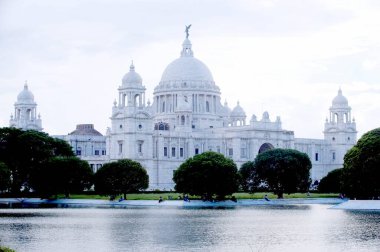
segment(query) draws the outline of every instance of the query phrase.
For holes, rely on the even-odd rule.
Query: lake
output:
[[[0,244],[20,251],[156,251],[309,251],[380,251],[380,212],[370,211],[348,211],[327,209],[332,205],[317,205],[273,206],[257,206],[220,209],[200,208],[162,207],[118,208],[79,208],[27,209],[0,209]]]

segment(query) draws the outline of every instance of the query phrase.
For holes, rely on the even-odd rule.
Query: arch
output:
[[[134,97],[134,106],[140,106],[141,105],[140,102],[141,98],[140,94],[136,94]]]
[[[333,117],[335,118],[333,120],[336,124],[338,121],[338,117],[339,119],[338,113],[334,113]]]
[[[274,149],[274,146],[272,144],[268,143],[264,143],[264,145],[263,143],[259,149],[259,153],[258,151],[259,154],[269,150]]]
[[[185,117],[183,114],[181,117],[181,125],[185,125]]]

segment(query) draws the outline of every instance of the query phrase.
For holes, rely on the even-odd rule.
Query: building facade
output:
[[[253,114],[248,123],[246,114],[239,103],[231,110],[226,102],[222,105],[220,88],[216,84],[208,67],[194,56],[191,41],[187,37],[183,42],[180,57],[169,64],[162,75],[161,80],[154,90],[154,99],[152,103],[145,101],[145,89],[141,77],[135,70],[133,63],[128,73],[123,77],[122,82],[118,89],[118,101],[114,102],[111,118],[111,127],[107,133],[107,145],[109,161],[113,161],[125,158],[133,159],[139,162],[147,169],[150,179],[150,188],[171,189],[175,186],[172,180],[173,172],[188,158],[206,151],[213,151],[218,152],[234,160],[239,167],[244,163],[253,159],[260,153],[271,148],[292,148],[306,153],[310,158],[313,164],[311,175],[312,180],[319,180],[331,170],[342,167],[344,154],[355,144],[357,134],[355,121],[351,116],[351,108],[339,88],[338,95],[333,99],[329,118],[325,121],[324,139],[300,139],[294,137],[294,132],[282,129],[280,116],[271,121],[268,111],[264,112],[260,119]]]
[[[67,141],[72,147],[77,156],[87,161],[95,173],[105,163],[126,158],[140,162],[146,169],[149,175],[150,189],[162,189],[167,190],[174,189],[173,172],[188,158],[206,151],[215,151],[233,159],[239,168],[245,162],[254,160],[259,153],[274,148],[289,148],[298,150],[307,154],[312,162],[311,180],[319,180],[332,170],[343,166],[343,156],[356,142],[357,134],[355,121],[351,114],[351,109],[340,88],[333,100],[324,127],[324,139],[313,139],[295,138],[293,131],[283,129],[280,116],[272,120],[268,112],[264,112],[260,119],[254,114],[248,120],[244,110],[238,102],[232,110],[225,101],[222,105],[220,88],[215,83],[211,72],[203,62],[194,57],[191,43],[187,36],[183,43],[179,58],[171,62],[164,71],[160,81],[154,90],[152,103],[145,100],[145,89],[141,76],[137,73],[133,64],[123,78],[118,90],[118,99],[112,104],[111,125],[105,136],[95,130],[92,124],[81,124],[72,132],[67,135],[55,136]],[[18,95],[14,113],[11,117],[10,126],[25,129],[42,130],[40,115],[36,117],[37,113],[33,95],[25,84],[23,91]]]
[[[80,158],[88,162],[93,172],[95,172],[102,167],[104,163],[108,162],[106,147],[106,137],[99,132],[95,129],[93,124],[77,124],[76,129],[67,135],[58,135],[54,137],[67,141],[71,146],[74,153]]]

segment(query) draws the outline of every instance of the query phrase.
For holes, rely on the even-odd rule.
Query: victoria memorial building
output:
[[[207,151],[218,152],[234,160],[238,167],[248,161],[252,161],[261,152],[274,148],[289,148],[298,150],[307,154],[312,162],[311,180],[319,180],[332,170],[343,166],[343,156],[356,142],[357,134],[355,121],[352,117],[348,101],[340,89],[329,109],[329,115],[324,124],[324,139],[313,139],[295,138],[293,131],[283,129],[280,117],[272,119],[267,111],[260,116],[253,115],[248,117],[239,103],[232,109],[221,101],[221,90],[216,84],[208,67],[194,56],[191,42],[187,36],[183,42],[180,56],[169,64],[164,71],[160,81],[154,90],[152,104],[145,99],[145,86],[133,63],[117,88],[118,98],[113,104],[111,115],[111,127],[107,129],[105,136],[95,130],[92,124],[81,124],[68,135],[54,136],[68,141],[77,155],[81,158],[89,162],[95,172],[105,163],[127,158],[140,162],[149,174],[150,189],[174,189],[173,172],[188,158]],[[10,126],[26,129],[42,130],[41,118],[37,113],[37,105],[27,84],[18,96],[10,122]]]

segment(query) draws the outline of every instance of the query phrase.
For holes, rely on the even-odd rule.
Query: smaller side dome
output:
[[[20,92],[17,97],[17,102],[20,103],[34,103],[34,96],[30,90],[29,92],[28,86],[29,85],[25,82],[23,91]]]
[[[269,113],[266,111],[265,111],[262,116],[262,120],[260,121],[266,122],[270,122]]]
[[[231,113],[231,117],[246,117],[245,111],[243,109],[240,105],[238,101],[237,104],[234,108]]]
[[[142,85],[142,79],[140,75],[136,72],[135,71],[135,67],[132,62],[131,66],[130,67],[130,71],[124,75],[123,79],[122,80],[122,85],[125,86]]]
[[[336,107],[348,106],[348,101],[346,97],[342,95],[342,91],[339,87],[338,94],[334,99],[333,98],[332,104],[335,108]]]

